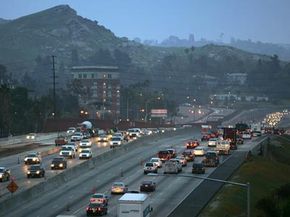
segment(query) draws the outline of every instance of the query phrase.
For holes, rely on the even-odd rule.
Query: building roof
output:
[[[113,69],[117,70],[119,68],[116,66],[74,66],[73,65],[72,70],[82,70],[87,69],[92,70],[107,69]]]

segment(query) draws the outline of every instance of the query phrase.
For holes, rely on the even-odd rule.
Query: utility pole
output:
[[[55,67],[55,57],[57,56],[52,55],[52,63],[53,79],[53,118],[55,118],[56,114],[56,82]]]

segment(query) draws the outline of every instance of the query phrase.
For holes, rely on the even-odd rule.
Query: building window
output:
[[[91,78],[94,79],[94,74],[91,74]]]
[[[81,79],[82,78],[82,74],[78,74],[78,78]]]
[[[111,79],[112,79],[112,75],[110,74],[108,74],[108,78]]]
[[[83,74],[83,78],[86,79],[87,78],[87,74]]]

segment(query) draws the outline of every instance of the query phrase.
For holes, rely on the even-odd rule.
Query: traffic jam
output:
[[[213,168],[218,167],[221,162],[221,156],[228,156],[242,145],[254,137],[259,137],[269,133],[276,133],[273,127],[266,127],[262,124],[256,124],[248,125],[244,123],[238,123],[234,126],[220,126],[214,127],[210,125],[200,125],[200,138],[191,138],[177,148],[172,145],[161,149],[152,157],[143,162],[143,173],[146,178],[141,182],[138,190],[131,190],[125,182],[117,180],[112,182],[110,192],[94,192],[91,196],[85,209],[86,216],[104,215],[108,214],[110,206],[110,199],[116,195],[124,195],[119,199],[118,212],[118,216],[125,217],[126,207],[130,204],[137,207],[141,204],[142,209],[152,212],[153,210],[147,195],[158,189],[158,184],[155,180],[150,178],[157,175],[170,176],[178,175],[179,173],[188,173],[188,169],[184,172],[184,168],[190,168],[190,174],[206,174],[209,167]],[[55,140],[55,146],[60,148],[58,154],[52,158],[50,163],[47,167],[42,164],[43,159],[40,152],[31,152],[26,155],[23,160],[25,175],[27,179],[36,178],[45,178],[47,170],[65,170],[70,166],[69,162],[77,160],[81,161],[85,160],[89,160],[94,156],[99,147],[108,147],[108,150],[117,148],[129,142],[137,140],[141,137],[164,133],[165,129],[148,129],[132,128],[125,131],[113,131],[107,132],[103,130],[92,130],[92,126],[87,123],[82,128],[78,127],[72,127],[68,129],[65,135],[60,135]],[[12,175],[9,169],[4,167],[0,167],[0,182],[9,181]],[[280,128],[279,133],[285,133]],[[122,202],[128,205],[121,205]],[[176,127],[170,130],[176,130]],[[139,201],[137,205],[135,201]]]

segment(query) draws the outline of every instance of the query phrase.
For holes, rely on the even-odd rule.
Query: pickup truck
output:
[[[220,154],[228,155],[230,154],[230,150],[231,146],[230,145],[230,141],[224,140],[223,141],[219,141],[217,144],[216,148],[214,149]]]

